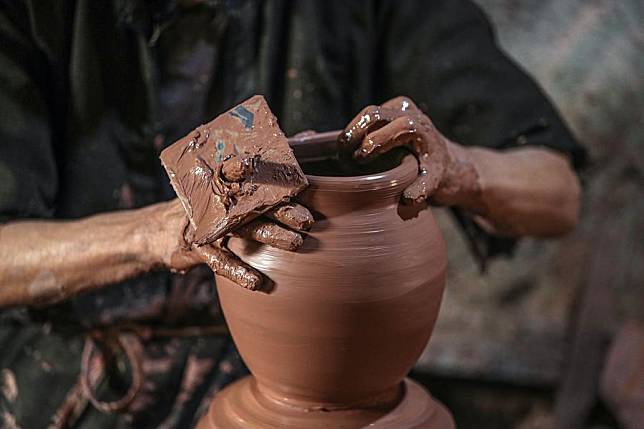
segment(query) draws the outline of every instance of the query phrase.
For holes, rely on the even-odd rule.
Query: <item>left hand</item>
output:
[[[419,167],[418,177],[403,193],[403,201],[407,203],[419,203],[432,196],[434,201],[443,204],[451,203],[450,198],[466,185],[465,181],[472,181],[471,174],[461,175],[463,165],[466,161],[464,150],[448,140],[433,124],[431,120],[408,97],[397,97],[377,106],[367,106],[349,123],[339,138],[340,152],[351,153],[356,160],[365,160],[389,151],[395,147],[405,146],[412,150],[418,159]]]
[[[262,275],[242,261],[225,246],[226,237],[209,244],[201,246],[194,245],[192,238],[194,231],[179,200],[174,200],[151,207],[154,211],[152,219],[157,219],[152,224],[155,231],[150,235],[155,238],[147,246],[153,252],[162,252],[157,258],[165,267],[177,272],[183,272],[198,264],[205,263],[217,274],[227,278],[237,284],[248,289],[255,290],[259,288],[263,281]],[[313,222],[313,216],[305,207],[293,202],[285,202],[263,215],[234,230],[231,234],[294,252],[303,242],[301,231],[309,230]]]

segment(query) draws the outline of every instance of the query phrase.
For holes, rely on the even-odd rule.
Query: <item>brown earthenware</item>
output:
[[[299,251],[290,252],[234,238],[229,243],[230,250],[271,279],[263,292],[246,290],[221,277],[217,277],[217,287],[224,314],[236,345],[253,375],[230,386],[218,394],[209,411],[199,424],[199,428],[348,428],[417,428],[448,429],[454,427],[449,413],[422,388],[405,377],[427,344],[439,311],[445,279],[446,251],[442,235],[429,208],[400,205],[400,194],[417,176],[417,161],[409,155],[396,166],[384,172],[348,177],[307,175],[310,185],[298,198],[315,214],[316,222]]]

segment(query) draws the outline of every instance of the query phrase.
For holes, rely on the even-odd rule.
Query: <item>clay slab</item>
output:
[[[254,96],[217,117],[212,121],[199,127],[164,150],[160,157],[173,187],[181,201],[195,230],[194,242],[199,245],[214,241],[239,225],[248,221],[297,194],[309,184],[296,160],[276,119],[262,96]],[[224,175],[224,171],[232,172]]]

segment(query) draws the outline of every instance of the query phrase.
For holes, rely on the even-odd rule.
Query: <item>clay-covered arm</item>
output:
[[[118,282],[154,269],[186,270],[197,264],[206,263],[216,272],[247,288],[258,288],[262,281],[261,275],[246,265],[219,243],[198,247],[190,245],[185,239],[188,223],[183,206],[176,200],[139,209],[107,213],[72,221],[18,221],[0,224],[0,307],[15,305],[29,305],[59,301],[76,294]],[[240,230],[240,235],[278,247],[293,250],[302,242],[301,234],[265,220],[258,220]],[[293,228],[306,228],[313,221],[308,210],[295,204],[284,204],[269,214],[271,218]]]
[[[470,166],[473,175],[456,176],[452,179],[453,189],[439,188],[434,195],[433,201],[441,205],[461,207],[476,215],[475,219],[484,228],[495,235],[550,237],[566,233],[574,228],[578,220],[580,201],[580,184],[567,156],[548,148],[526,147],[502,151],[484,148],[466,148],[448,141],[448,152],[456,159],[456,163]]]
[[[17,221],[0,225],[0,306],[56,302],[77,293],[129,278],[163,264],[163,258],[153,251],[155,247],[149,229],[158,211],[154,206],[143,209],[111,213],[73,221]]]
[[[467,148],[450,141],[438,131],[429,118],[407,97],[398,97],[378,106],[368,106],[352,120],[339,139],[340,150],[360,160],[366,160],[400,146],[409,147],[416,155],[419,162],[419,177],[404,191],[403,200],[409,203],[422,201],[428,198],[431,202],[439,205],[460,207],[472,213],[479,224],[490,232],[503,235],[549,237],[565,233],[571,230],[577,222],[580,200],[580,185],[566,155],[545,148],[529,147],[503,151],[481,148]]]

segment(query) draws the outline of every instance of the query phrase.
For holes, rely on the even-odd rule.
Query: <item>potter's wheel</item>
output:
[[[282,429],[354,429],[362,428],[381,429],[455,429],[451,415],[444,406],[431,397],[425,389],[410,379],[403,380],[404,393],[401,402],[388,412],[373,410],[313,411],[293,407],[270,400],[257,391],[254,378],[249,376],[220,391],[211,405],[208,414],[199,422],[198,429],[239,429],[243,428]]]

